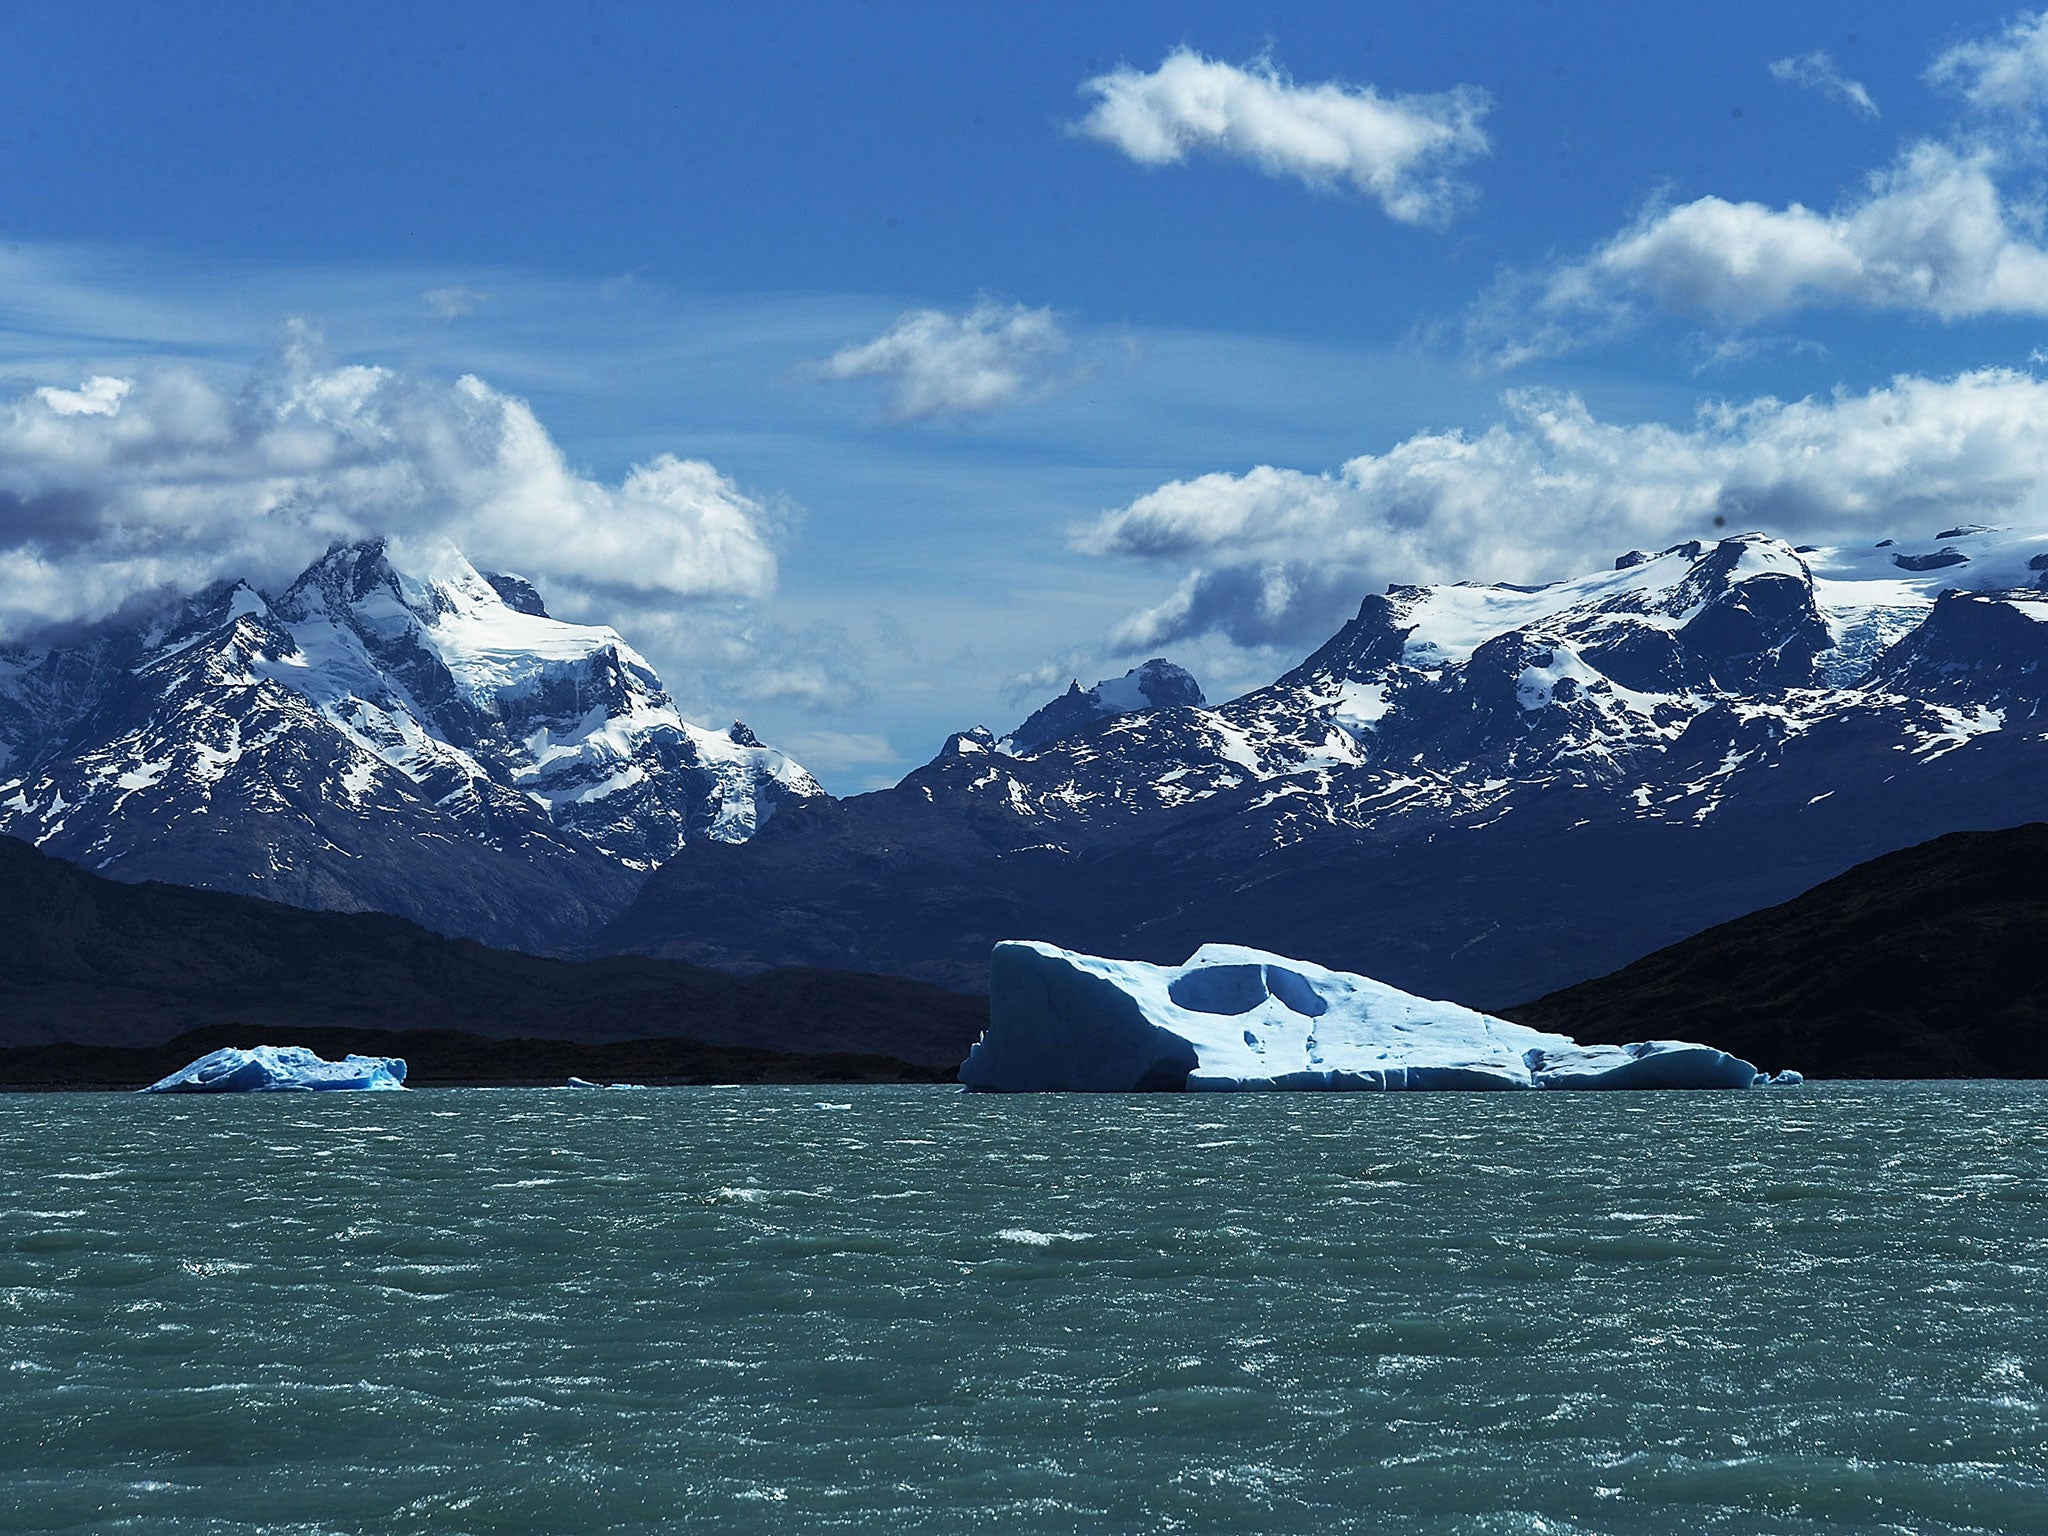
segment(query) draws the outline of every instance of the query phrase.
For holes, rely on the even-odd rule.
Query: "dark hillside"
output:
[[[593,1043],[671,1039],[774,1052],[868,1054],[936,1067],[957,1065],[986,1022],[986,1000],[907,980],[819,969],[787,969],[740,977],[679,962],[630,957],[565,962],[444,938],[395,916],[308,911],[247,897],[152,883],[133,885],[98,877],[13,839],[0,838],[0,1048],[61,1044],[152,1047],[193,1029],[228,1023],[255,1029],[449,1030],[488,1038]]]
[[[1771,1069],[1789,1067],[1826,1077],[2048,1077],[2048,823],[1996,831],[1955,833],[1865,863],[1789,901],[1712,928],[1610,974],[1500,1012],[1517,1021],[1599,1043],[1673,1037],[1705,1040]]]

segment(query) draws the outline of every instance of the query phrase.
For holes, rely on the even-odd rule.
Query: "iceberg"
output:
[[[1169,967],[1077,954],[1041,942],[999,942],[991,960],[990,1023],[958,1074],[969,1089],[994,1091],[1413,1090],[1748,1088],[1768,1082],[1752,1064],[1709,1046],[1678,1041],[1588,1046],[1451,1003],[1422,999],[1378,981],[1239,946],[1206,944],[1182,967]]]
[[[249,1049],[228,1047],[203,1056],[184,1068],[139,1091],[147,1093],[277,1092],[284,1091],[386,1091],[403,1089],[407,1066],[402,1058],[350,1054],[338,1063],[326,1060],[304,1046],[261,1046]]]

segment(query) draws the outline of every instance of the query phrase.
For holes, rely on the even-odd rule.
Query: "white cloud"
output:
[[[50,411],[59,416],[110,416],[115,414],[132,389],[132,381],[107,375],[94,375],[73,391],[51,386],[35,390],[36,396]]]
[[[1980,119],[1948,136],[1913,141],[1830,210],[1704,196],[1674,207],[1654,202],[1629,226],[1582,258],[1532,273],[1508,273],[1466,312],[1463,329],[1468,352],[1487,366],[1510,367],[1533,358],[1557,355],[1630,330],[1656,309],[1737,329],[1812,308],[1845,307],[1921,314],[1946,321],[1992,316],[2048,316],[2048,261],[2037,198],[2009,196],[2006,185],[2033,163],[2043,141],[2035,113],[2048,97],[2048,14],[2019,19],[1997,38],[1961,44],[1940,55],[1928,71],[1929,83],[1954,87],[1975,108],[2012,115],[2013,121]],[[1773,63],[1777,78],[1829,92],[1875,115],[1867,90],[1840,75],[1824,51]]]
[[[1986,111],[2001,111],[2024,117],[2032,116],[2048,98],[2048,13],[2033,13],[2016,18],[1997,38],[1974,40],[1951,48],[1938,56],[1927,72],[1928,83],[1956,89],[1973,106]]]
[[[809,370],[825,380],[884,379],[893,385],[890,418],[902,422],[984,413],[1042,393],[1059,382],[1053,366],[1070,342],[1052,309],[1001,303],[983,296],[971,309],[957,315],[934,309],[906,311],[881,337],[842,349]]]
[[[1575,395],[1526,390],[1506,395],[1507,418],[1481,434],[1425,433],[1322,474],[1267,466],[1169,483],[1075,531],[1078,548],[1182,570],[1178,586],[1164,601],[1125,620],[1110,639],[1126,655],[1210,632],[1244,645],[1319,644],[1368,592],[1392,582],[1553,579],[1596,568],[1623,551],[1755,528],[1810,542],[1930,533],[1942,524],[2048,514],[2048,383],[2027,373],[1986,369],[1943,380],[1906,376],[1863,394],[1707,407],[1689,427],[1600,422]]]
[[[123,380],[98,375],[76,390],[39,389],[0,404],[0,632],[105,615],[133,596],[165,586],[186,589],[225,575],[279,581],[338,537],[448,538],[482,565],[529,574],[570,605],[611,593],[627,606],[764,596],[776,581],[775,513],[707,463],[661,454],[635,466],[615,485],[576,472],[525,403],[467,375],[451,383],[324,360],[310,335],[297,329],[277,362],[233,390],[188,367],[167,366]]]
[[[1645,305],[1738,329],[1808,308],[1837,305],[1922,313],[1948,321],[1990,315],[2048,315],[2048,254],[1993,179],[2002,159],[1994,148],[1922,141],[1906,149],[1892,167],[1869,178],[1861,195],[1828,214],[1794,203],[1783,208],[1706,196],[1673,208],[1651,207],[1634,224],[1584,258],[1535,277],[1506,278],[1466,316],[1467,345],[1488,364],[1503,367],[1562,352],[1636,324]]]
[[[490,298],[489,294],[465,285],[435,287],[422,293],[421,298],[427,309],[441,319],[448,320],[470,316]]]
[[[1841,75],[1830,55],[1824,50],[1816,50],[1805,55],[1778,59],[1769,65],[1770,74],[1780,82],[1805,88],[1846,104],[1863,116],[1874,120],[1880,115],[1877,106],[1864,84]]]
[[[1180,164],[1193,152],[1209,152],[1249,162],[1270,176],[1291,177],[1318,188],[1347,183],[1402,222],[1440,226],[1456,214],[1471,192],[1449,172],[1490,148],[1480,123],[1492,104],[1487,93],[1470,85],[1435,94],[1399,95],[1336,82],[1299,85],[1267,58],[1239,68],[1181,47],[1148,74],[1125,65],[1083,83],[1082,90],[1097,101],[1075,130],[1110,144],[1144,166]]]

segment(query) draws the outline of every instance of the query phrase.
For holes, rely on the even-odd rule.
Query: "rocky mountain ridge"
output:
[[[274,598],[245,583],[223,583],[143,617],[111,621],[61,643],[0,649],[0,831],[119,879],[155,879],[264,895],[310,907],[395,911],[441,931],[539,949],[573,941],[625,903],[647,871],[692,840],[744,841],[781,806],[823,794],[808,772],[737,725],[722,734],[682,721],[652,668],[611,629],[557,621],[524,578],[480,572],[445,545],[399,558],[383,541],[334,547]]]

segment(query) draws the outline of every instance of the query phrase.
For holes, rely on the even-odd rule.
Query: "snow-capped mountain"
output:
[[[1261,944],[1479,1005],[1508,1003],[1604,970],[1927,835],[2048,815],[2048,533],[1964,527],[1865,548],[1795,548],[1760,533],[1621,556],[1610,569],[1546,586],[1398,586],[1372,596],[1329,642],[1276,682],[1213,709],[1184,696],[1121,712],[1094,708],[1078,686],[1007,737],[966,731],[896,788],[794,814],[742,850],[693,850],[663,868],[606,936],[608,944],[714,960],[821,959],[972,983],[990,938],[1027,935],[1086,950],[1176,962],[1205,940]]]
[[[383,542],[335,547],[275,597],[244,583],[222,584],[140,620],[108,623],[62,644],[0,650],[0,830],[111,875],[255,892],[307,906],[393,910],[444,931],[542,947],[567,942],[619,907],[647,872],[691,841],[744,841],[782,805],[823,794],[808,772],[737,725],[718,733],[682,721],[652,668],[612,630],[553,619],[532,586],[518,576],[482,574],[446,545],[399,561]]]
[[[1201,706],[1207,703],[1195,678],[1186,670],[1162,658],[1155,658],[1115,679],[1104,680],[1084,691],[1076,678],[1065,693],[1038,709],[1000,742],[1001,751],[1013,756],[1027,755],[1052,742],[1084,732],[1103,721],[1120,715],[1184,705]]]

